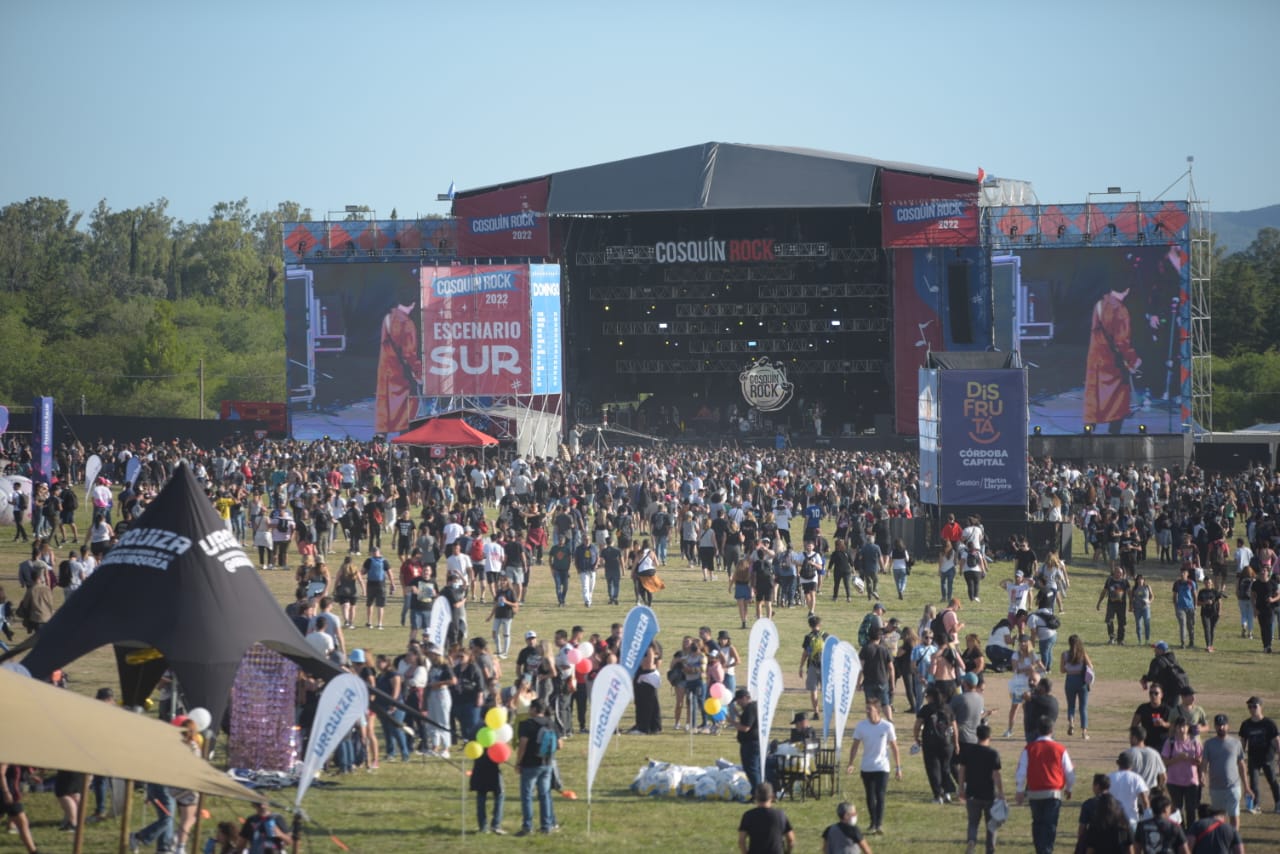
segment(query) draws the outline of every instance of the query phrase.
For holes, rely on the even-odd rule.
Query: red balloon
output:
[[[510,758],[512,750],[508,743],[499,742],[490,746],[487,750],[488,757],[494,762],[500,764],[504,763]]]
[[[580,659],[574,666],[578,674],[584,676],[590,672],[592,668],[592,663],[590,659]]]

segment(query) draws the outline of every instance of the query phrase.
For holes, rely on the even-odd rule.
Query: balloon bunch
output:
[[[592,670],[592,659],[595,653],[593,645],[589,641],[584,641],[576,647],[570,647],[565,654],[569,665],[574,667],[576,673],[580,676],[586,676]]]
[[[721,723],[727,718],[728,712],[727,705],[732,699],[731,693],[723,683],[713,683],[708,690],[709,697],[704,701],[703,710],[717,723]]]
[[[507,709],[503,707],[495,707],[488,710],[485,716],[485,725],[476,732],[475,738],[464,746],[464,754],[468,759],[476,760],[483,754],[487,754],[490,760],[498,764],[504,763],[511,757],[512,751],[511,743],[514,733],[508,719]]]

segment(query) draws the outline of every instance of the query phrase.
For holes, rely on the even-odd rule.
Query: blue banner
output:
[[[919,494],[922,503],[938,505],[938,485],[939,459],[938,446],[939,428],[938,405],[938,371],[934,369],[920,368],[918,372],[918,383],[919,393],[917,402],[919,441]]]
[[[635,606],[629,612],[624,622],[619,650],[619,662],[633,679],[637,676],[641,661],[657,634],[659,627],[655,614],[648,606]]]
[[[562,327],[560,277],[559,265],[547,264],[530,264],[531,352],[532,395],[561,394],[563,389]]]
[[[822,740],[825,742],[829,734],[831,724],[837,701],[837,681],[834,677],[832,670],[833,655],[840,642],[839,638],[833,635],[829,635],[824,644],[821,660],[821,669],[823,689],[823,710],[822,714],[823,730]]]
[[[940,502],[945,505],[1026,506],[1028,435],[1026,373],[1022,370],[945,370],[939,372],[940,458]]]
[[[33,403],[32,470],[32,483],[50,482],[53,469],[53,397],[35,397]]]

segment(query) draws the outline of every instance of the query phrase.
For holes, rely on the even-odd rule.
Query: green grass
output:
[[[566,742],[559,759],[566,787],[578,792],[579,800],[555,799],[561,834],[520,840],[522,850],[593,852],[604,844],[615,850],[736,851],[736,828],[743,804],[635,797],[627,788],[647,758],[698,765],[738,756],[733,734],[692,736],[670,731],[659,736],[619,736],[611,745],[595,782],[589,835],[585,785],[586,739],[580,735]],[[464,791],[466,762],[458,748],[454,765],[435,759],[405,765],[384,763],[377,773],[331,778],[336,785],[312,788],[304,802],[315,823],[308,829],[307,851],[339,851],[326,837],[331,832],[355,852],[408,852],[436,842],[458,851],[494,851],[494,837],[474,835],[474,800]],[[1150,660],[1150,650],[1133,646],[1107,647],[1102,615],[1093,610],[1104,575],[1091,562],[1075,559],[1059,649],[1069,633],[1081,634],[1097,663],[1098,681],[1090,708],[1092,740],[1067,739],[1078,770],[1077,798],[1064,809],[1059,831],[1059,850],[1069,850],[1074,838],[1077,807],[1094,773],[1114,771],[1114,757],[1127,743],[1127,726],[1134,708],[1146,698],[1137,682]],[[1267,713],[1280,716],[1276,657],[1262,655],[1259,642],[1240,640],[1234,600],[1225,602],[1216,655],[1192,650],[1178,655],[1200,693],[1199,700],[1209,714],[1227,711],[1234,727],[1245,715],[1244,698],[1256,693],[1268,701]],[[965,820],[963,807],[932,805],[921,760],[907,755],[911,722],[900,714],[898,726],[906,779],[891,783],[885,836],[871,841],[876,851],[907,851],[921,845],[937,851],[963,850]],[[709,584],[675,560],[663,576],[669,586],[655,601],[663,646],[669,653],[701,625],[730,630],[740,651],[745,652],[747,632],[739,629],[736,609],[723,576]],[[547,569],[536,569],[528,603],[515,620],[514,637],[533,627],[542,637],[577,623],[602,634],[625,616],[627,607],[556,608]],[[788,687],[775,718],[774,737],[784,738],[793,712],[808,708],[808,699],[796,674],[806,614],[802,608],[777,613],[782,642],[779,657]],[[891,581],[880,584],[890,614],[914,626],[926,602],[937,602],[936,574],[920,562],[911,577],[905,601],[895,600]],[[817,850],[821,829],[834,820],[835,796],[782,804],[796,829],[800,850]],[[981,605],[966,605],[961,616],[983,639],[1004,611],[1004,598],[994,583],[1012,573],[1010,565],[996,565],[984,588]],[[106,649],[67,666],[71,689],[86,694],[114,681],[114,664]],[[1153,626],[1155,639],[1177,639],[1168,594],[1173,574],[1149,563],[1143,566],[1158,594]],[[41,849],[58,848],[60,812],[50,795],[35,795],[27,801]],[[852,642],[868,603],[820,602],[825,629]],[[1244,816],[1241,829],[1250,850],[1280,849],[1280,815]],[[347,632],[348,643],[375,652],[399,652],[407,635],[397,628],[380,632],[360,628]],[[1002,847],[1025,851],[1030,845],[1029,814],[1017,808],[1000,836]],[[0,536],[0,581],[13,596],[23,548]],[[508,767],[505,828],[512,833],[520,826],[518,774]],[[997,739],[1007,791],[1012,794],[1020,741]],[[996,707],[1000,733],[1008,707],[1004,675],[990,678],[986,704]],[[115,827],[99,825],[88,829],[86,851],[114,851]],[[293,583],[284,572],[265,574],[268,587],[282,604],[292,596]],[[215,822],[245,815],[245,805],[217,800],[207,803]],[[866,808],[857,775],[842,779],[843,796]],[[481,631],[486,608],[475,604],[468,610],[473,634]],[[664,726],[671,727],[674,697],[663,687]],[[277,802],[291,802],[293,790],[277,793]],[[862,716],[857,705],[850,714],[849,728]],[[135,800],[134,828],[144,824]],[[388,620],[397,624],[398,600]],[[635,719],[627,713],[624,729]]]

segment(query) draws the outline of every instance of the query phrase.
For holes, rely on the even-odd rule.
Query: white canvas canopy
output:
[[[194,754],[182,743],[179,729],[156,720],[40,682],[7,669],[0,669],[0,756],[0,762],[151,782],[217,796],[248,801],[262,800],[262,796],[242,786]]]

